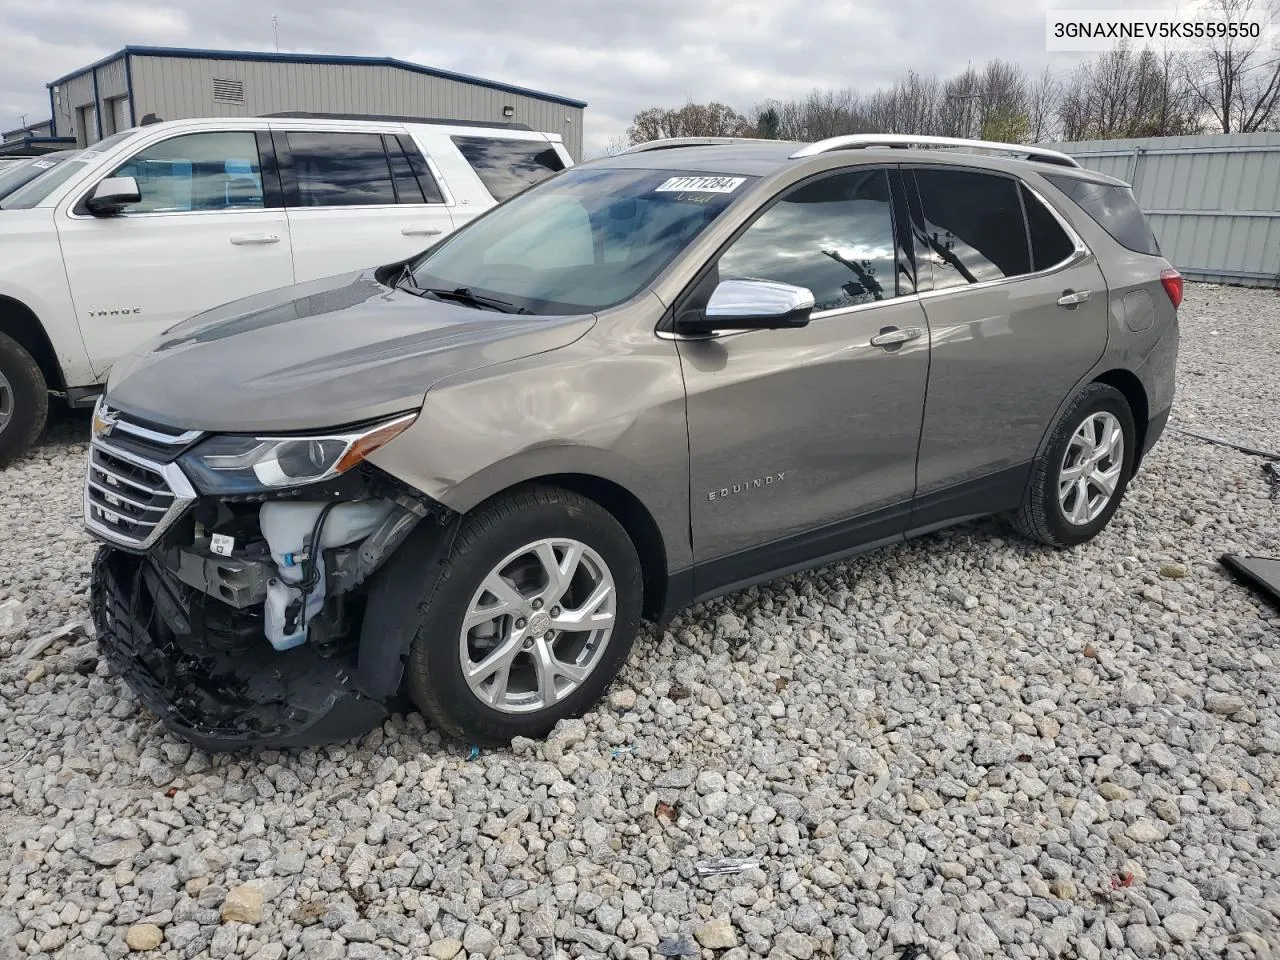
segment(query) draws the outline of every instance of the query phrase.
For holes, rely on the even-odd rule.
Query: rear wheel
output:
[[[494,500],[464,520],[449,557],[419,610],[420,618],[406,665],[409,694],[431,721],[444,730],[473,744],[502,744],[517,736],[545,736],[560,719],[581,714],[599,699],[627,657],[639,623],[642,595],[641,568],[634,546],[619,523],[599,505],[577,494],[544,486],[518,491]]]
[[[1132,473],[1136,452],[1136,432],[1128,402],[1118,390],[1106,384],[1093,383],[1084,388],[1068,406],[1055,425],[1044,454],[1035,461],[1023,505],[1013,517],[1014,526],[1027,537],[1052,546],[1067,547],[1088,541],[1105,527],[1120,504]]]
[[[27,451],[41,433],[47,420],[49,399],[46,383],[37,363],[23,347],[9,336],[0,332],[0,467],[4,467]]]

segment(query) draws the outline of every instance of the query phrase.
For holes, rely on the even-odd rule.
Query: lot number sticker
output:
[[[732,193],[745,181],[746,177],[686,176],[672,177],[656,188],[655,192],[690,192],[713,193]]]

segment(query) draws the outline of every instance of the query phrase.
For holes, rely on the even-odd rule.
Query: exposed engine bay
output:
[[[369,651],[382,639],[363,636],[370,577],[422,522],[447,527],[454,515],[367,464],[327,483],[258,495],[197,497],[145,551],[104,545],[94,562],[93,614],[103,654],[144,703],[180,735],[210,750],[304,745],[360,736],[389,713],[399,685],[396,657]]]

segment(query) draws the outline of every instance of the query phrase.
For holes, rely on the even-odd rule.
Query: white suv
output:
[[[269,118],[194,119],[154,124],[110,136],[0,201],[0,467],[21,453],[36,439],[46,420],[49,391],[76,405],[91,403],[113,362],[150,337],[207,308],[271,289],[408,258],[502,200],[573,163],[559,136],[510,127],[297,114]]]

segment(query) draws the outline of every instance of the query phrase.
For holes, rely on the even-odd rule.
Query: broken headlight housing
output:
[[[417,417],[417,411],[365,426],[328,434],[262,437],[234,435],[214,436],[197,445],[180,459],[184,471],[203,493],[228,495],[244,494],[296,487],[335,478],[356,466],[367,456],[407,429]]]

